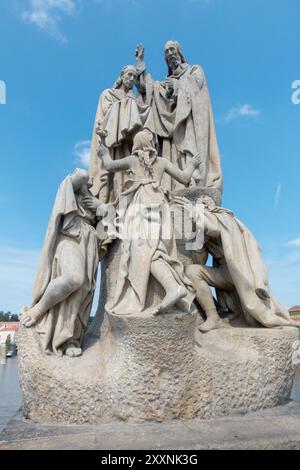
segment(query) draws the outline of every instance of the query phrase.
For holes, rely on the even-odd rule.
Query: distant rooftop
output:
[[[300,312],[300,305],[296,305],[296,306],[290,308],[289,311],[291,313],[296,312]]]
[[[14,331],[18,331],[20,323],[21,322],[0,322],[0,332]]]

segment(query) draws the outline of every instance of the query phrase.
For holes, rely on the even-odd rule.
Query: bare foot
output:
[[[206,332],[210,331],[214,329],[218,329],[223,327],[223,323],[221,319],[217,317],[209,317],[205,322],[200,325],[199,325],[198,329],[202,332]]]
[[[65,351],[65,355],[69,357],[78,357],[82,355],[82,349],[78,347],[76,347],[72,345],[71,345],[67,347]]]
[[[177,301],[178,301],[187,295],[187,290],[183,287],[179,287],[176,291],[169,293],[165,296],[162,302],[154,309],[153,314],[153,315],[157,315],[161,314],[165,312],[171,307],[177,303]]]
[[[189,303],[185,298],[182,298],[178,300],[176,304],[177,304],[178,309],[185,313],[191,313],[191,309],[192,307]]]
[[[159,314],[160,303],[159,305],[155,307],[150,311],[153,316],[154,314],[154,316]]]
[[[35,306],[31,308],[29,307],[24,307],[21,311],[21,319],[20,323],[27,328],[31,327],[32,326],[38,321],[42,314],[41,310],[36,306]]]

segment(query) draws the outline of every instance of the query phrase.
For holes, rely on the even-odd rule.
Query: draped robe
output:
[[[201,174],[197,169],[194,173],[191,185],[201,187],[217,188],[222,194],[223,180],[213,114],[207,85],[204,73],[200,66],[183,63],[168,77],[174,80],[175,85],[173,97],[168,99],[166,94],[167,90],[166,82],[153,81],[149,73],[143,73],[143,85],[140,81],[140,98],[143,103],[151,106],[155,128],[160,147],[159,152],[162,156],[170,160],[181,169],[185,168],[190,161],[191,156],[199,152],[201,156]],[[166,189],[173,190],[181,188],[181,184],[173,180],[165,174],[162,185]]]
[[[121,231],[118,236],[122,240],[121,247],[121,254],[118,279],[113,298],[106,306],[107,310],[118,315],[125,315],[144,311],[146,307],[147,296],[149,289],[149,280],[151,272],[151,263],[157,260],[167,266],[177,285],[187,288],[187,294],[180,302],[185,304],[186,310],[190,310],[195,294],[192,284],[185,274],[183,265],[178,259],[176,243],[170,208],[166,195],[158,182],[149,177],[143,179],[137,178],[127,181],[128,189],[119,197],[118,214],[118,220]]]
[[[234,215],[230,210],[217,207],[210,210],[204,208],[204,216],[209,227],[212,219],[212,226],[219,225],[219,238],[210,238],[209,233],[205,238],[205,247],[214,258],[217,265],[225,266],[228,278],[224,281],[229,281],[230,288],[225,290],[216,288],[218,300],[221,306],[229,309],[236,313],[242,312],[248,324],[257,327],[257,322],[267,326],[268,321],[281,326],[280,318],[290,321],[290,317],[287,310],[270,291],[267,269],[262,259],[260,246],[251,232]],[[201,266],[201,272],[204,279],[206,274],[205,266]],[[206,282],[211,285],[208,271]],[[201,216],[195,219],[201,222]],[[198,226],[198,230],[203,230],[202,226]],[[264,294],[263,299],[258,293]]]
[[[96,222],[95,216],[92,212],[85,208],[81,201],[82,197],[79,193],[75,195],[70,175],[60,185],[49,222],[34,288],[34,300],[32,306],[36,305],[45,293],[49,283],[61,275],[61,267],[60,262],[63,251],[67,248],[69,253],[75,250],[82,259],[82,268],[84,272],[84,284],[67,298],[50,309],[37,323],[36,329],[39,334],[42,346],[45,351],[61,355],[67,346],[71,344],[76,347],[80,347],[90,314],[95,287],[99,257],[99,243],[94,226]]]
[[[127,172],[121,172],[114,174],[107,172],[104,167],[102,160],[97,156],[97,149],[99,137],[96,133],[97,124],[100,123],[100,127],[107,132],[106,144],[109,148],[111,159],[121,159],[131,154],[133,139],[134,135],[141,129],[146,128],[153,132],[154,127],[151,110],[148,106],[138,102],[137,97],[131,89],[127,94],[122,88],[112,88],[104,91],[100,96],[94,125],[89,166],[89,172],[94,182],[91,192],[103,202],[116,202],[119,195],[123,190],[127,179]]]

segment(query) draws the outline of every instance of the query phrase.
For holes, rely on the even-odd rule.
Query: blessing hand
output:
[[[143,44],[139,44],[136,49],[135,54],[136,59],[139,63],[144,61],[144,54],[145,50]]]

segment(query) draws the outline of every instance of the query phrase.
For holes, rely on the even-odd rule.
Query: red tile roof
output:
[[[291,313],[300,311],[300,305],[296,305],[296,306],[290,308],[289,311]]]
[[[0,322],[0,332],[4,332],[11,331],[13,332],[18,331],[20,323],[18,322]]]

